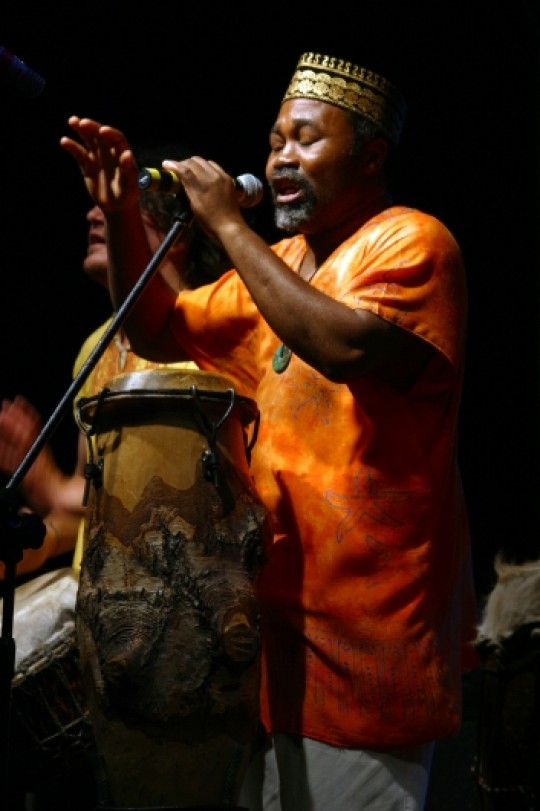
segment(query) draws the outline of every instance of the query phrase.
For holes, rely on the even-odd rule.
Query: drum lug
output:
[[[217,489],[219,486],[219,460],[217,452],[215,450],[208,448],[203,451],[202,456],[202,460],[204,475],[205,479],[212,482]]]
[[[103,463],[101,459],[98,463],[88,462],[85,466],[84,470],[85,484],[82,505],[87,506],[90,487],[92,481],[96,489],[102,487],[103,477]]]

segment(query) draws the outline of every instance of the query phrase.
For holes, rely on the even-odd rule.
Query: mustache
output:
[[[275,181],[286,179],[294,183],[298,188],[300,190],[308,192],[312,192],[312,187],[310,182],[298,171],[289,167],[282,167],[284,168],[274,170],[270,179],[270,185]]]

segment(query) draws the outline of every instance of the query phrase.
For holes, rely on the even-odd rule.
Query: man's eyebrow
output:
[[[314,126],[314,122],[312,118],[302,118],[292,118],[292,124],[297,128],[304,126]],[[281,128],[275,123],[270,130],[270,134],[274,133],[279,134]]]

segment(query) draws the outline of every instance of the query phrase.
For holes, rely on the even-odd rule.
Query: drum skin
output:
[[[61,780],[68,773],[80,770],[84,762],[94,754],[95,746],[91,723],[79,672],[79,657],[75,627],[75,608],[79,574],[68,566],[37,576],[16,588],[14,600],[14,629],[16,644],[15,672],[12,680],[9,777],[10,785],[19,791],[32,792]]]
[[[138,372],[114,378],[110,390],[78,404],[79,422],[88,435],[91,469],[96,474],[89,490],[82,564],[76,611],[81,670],[97,744],[103,758],[113,805],[133,807],[233,805],[259,734],[260,625],[253,585],[261,562],[267,516],[254,491],[249,473],[246,444],[258,414],[253,401],[237,397],[226,378],[198,371],[181,372],[169,369]]]

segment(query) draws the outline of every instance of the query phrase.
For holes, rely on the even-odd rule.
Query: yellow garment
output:
[[[114,376],[148,369],[165,368],[188,369],[198,369],[197,365],[191,361],[167,364],[153,362],[142,358],[134,353],[115,336],[107,346],[74,399],[74,408],[77,401],[80,397],[89,398],[97,395]],[[84,342],[75,361],[73,368],[73,379],[78,374],[111,323],[111,317],[90,335]],[[80,570],[83,550],[84,524],[83,518],[79,526],[77,541],[72,564],[75,569]]]
[[[353,309],[365,309],[419,336],[437,350],[411,389],[401,389],[374,371],[337,384],[294,355],[281,375],[273,371],[272,358],[280,343],[258,311],[239,275],[232,270],[211,286],[179,293],[173,326],[178,341],[203,370],[225,373],[243,395],[254,398],[260,410],[260,429],[252,454],[251,471],[260,497],[272,517],[274,533],[257,586],[263,629],[261,717],[267,729],[311,738],[338,746],[381,749],[425,742],[455,732],[460,722],[460,674],[475,635],[476,610],[473,589],[468,523],[457,460],[458,415],[462,384],[467,313],[467,291],[461,255],[454,238],[439,221],[421,212],[395,206],[373,218],[334,251],[315,274],[311,285]],[[307,245],[300,234],[273,247],[293,271],[298,271]]]

